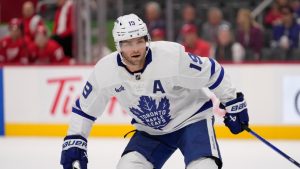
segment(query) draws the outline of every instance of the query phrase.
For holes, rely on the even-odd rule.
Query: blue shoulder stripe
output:
[[[222,66],[221,69],[219,76],[215,82],[215,83],[210,86],[209,89],[212,90],[219,86],[219,85],[222,81],[224,76],[224,70]]]
[[[215,71],[215,61],[213,59],[209,58],[209,59],[211,63],[211,73],[210,77],[212,77],[214,75]]]

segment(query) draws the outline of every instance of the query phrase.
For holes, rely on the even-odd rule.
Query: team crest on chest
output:
[[[159,130],[166,126],[170,121],[171,120],[170,111],[170,106],[169,99],[166,97],[161,98],[157,106],[156,100],[151,97],[147,96],[141,96],[139,100],[139,104],[137,106],[138,108],[133,107],[129,108],[131,112],[141,120],[145,124],[150,127],[155,129],[159,129]]]

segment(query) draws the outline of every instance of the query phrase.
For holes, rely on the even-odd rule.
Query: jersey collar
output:
[[[133,75],[133,74],[138,73],[143,73],[146,68],[148,65],[149,64],[152,62],[152,52],[150,48],[148,49],[150,50],[146,49],[147,50],[148,50],[147,54],[146,55],[145,63],[143,68],[137,71],[131,72],[133,71],[130,71],[122,61],[121,58],[121,56],[118,52],[117,58],[117,62],[118,66],[124,67],[129,73]]]

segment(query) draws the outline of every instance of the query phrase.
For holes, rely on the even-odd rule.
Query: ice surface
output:
[[[61,150],[62,138],[16,137],[0,137],[0,169],[18,169],[22,168],[27,169],[55,169],[62,168],[59,164]],[[297,167],[274,151],[259,141],[257,140],[227,140],[221,139],[219,142],[224,165],[223,169],[264,169],[268,168],[277,169],[296,169]],[[129,139],[94,138],[90,138],[88,144],[89,165],[89,169],[113,169],[115,168],[121,154]],[[299,162],[300,160],[300,140],[288,141],[290,140],[270,140],[273,144]],[[184,165],[183,158],[180,151],[176,151],[166,163],[162,169],[184,169]]]

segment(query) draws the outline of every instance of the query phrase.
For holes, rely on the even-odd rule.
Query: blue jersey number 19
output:
[[[193,62],[194,63],[190,63],[189,67],[197,70],[201,71],[201,67],[200,66],[202,63],[201,59],[196,55],[189,53],[188,54],[189,56]]]

